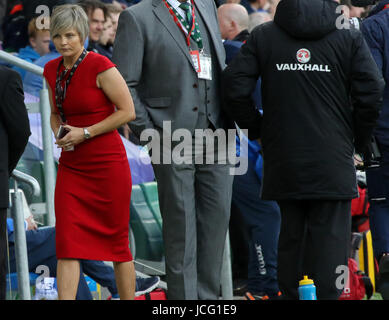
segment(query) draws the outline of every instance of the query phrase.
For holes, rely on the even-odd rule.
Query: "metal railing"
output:
[[[21,192],[18,188],[18,183],[23,182],[32,187],[32,192],[34,196],[39,196],[41,191],[39,183],[35,178],[15,169],[12,173],[14,191],[11,195],[11,213],[14,223],[15,254],[17,276],[18,282],[18,289],[20,300],[31,300],[30,285],[29,275],[28,258],[26,238],[26,233],[24,221],[24,212],[23,201]]]
[[[54,158],[52,136],[50,121],[51,110],[49,101],[48,90],[44,78],[42,77],[43,87],[40,93],[39,109],[41,116],[41,121],[43,145],[44,162],[43,164],[44,168],[45,194],[47,218],[47,224],[50,226],[55,226],[54,195],[56,176],[55,162]],[[38,75],[43,76],[43,68],[28,62],[4,51],[0,51],[0,60],[7,62],[9,64],[17,66],[25,70]]]

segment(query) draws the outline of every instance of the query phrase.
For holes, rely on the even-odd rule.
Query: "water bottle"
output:
[[[34,300],[58,300],[58,293],[56,287],[56,279],[52,277],[46,277],[36,282],[36,289],[35,293]]]
[[[312,279],[309,279],[308,276],[305,275],[303,280],[299,281],[299,286],[298,290],[299,294],[299,299],[302,300],[317,300],[316,295],[316,288]]]

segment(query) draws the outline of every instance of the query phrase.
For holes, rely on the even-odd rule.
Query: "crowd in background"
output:
[[[17,53],[21,54],[23,59],[26,50],[30,51],[31,55],[26,55],[28,61],[34,61],[38,55],[41,56],[48,52],[47,30],[41,29],[37,34],[32,25],[32,19],[41,14],[36,14],[36,8],[41,5],[45,5],[51,10],[56,5],[78,3],[78,0],[0,0],[0,22],[1,26],[0,33],[0,48],[8,52]],[[96,35],[98,35],[98,39],[93,39],[92,41],[98,42],[98,52],[108,56],[112,55],[112,46],[117,25],[118,16],[122,10],[137,3],[142,0],[101,0],[107,9],[108,13],[107,19],[95,22]],[[224,3],[238,3],[245,7],[249,15],[250,21],[249,32],[257,25],[272,20],[279,0],[212,0],[219,6]],[[354,17],[363,18],[368,10],[352,6],[350,0],[337,0],[342,4],[348,6],[350,17]],[[43,34],[46,36],[46,42],[45,40]],[[38,43],[41,39],[42,44]],[[36,45],[34,39],[38,42]],[[41,44],[44,48],[40,47]]]
[[[0,0],[0,49],[13,54],[22,59],[44,68],[45,63],[58,56],[54,46],[50,41],[49,20],[38,20],[43,11],[35,11],[40,6],[45,4],[51,11],[54,6],[63,4],[84,3],[84,9],[88,11],[88,16],[90,20],[90,33],[85,45],[87,49],[103,55],[110,59],[112,58],[113,46],[120,13],[126,8],[135,4],[142,0],[107,0],[97,1],[59,0]],[[234,3],[241,4],[247,11],[249,18],[249,23],[246,31],[251,32],[253,28],[261,24],[272,20],[279,0],[214,0],[217,7],[227,3]],[[25,92],[37,96],[42,86],[41,78],[18,67],[12,67],[21,74]],[[351,17],[363,18],[368,13],[366,9],[352,6],[350,0],[335,0],[349,8],[349,12],[344,12]],[[128,126],[121,130],[126,137],[137,143],[136,138],[129,135]],[[44,23],[43,27],[36,27],[40,23]],[[234,40],[226,37],[222,40]],[[96,3],[100,3],[95,9]]]
[[[78,3],[78,0],[40,0],[36,1],[16,0],[0,0],[0,49],[13,54],[22,59],[42,67],[49,59],[38,60],[47,54],[50,59],[55,57],[55,48],[50,42],[50,35],[47,22],[43,28],[37,28],[37,19],[42,13],[36,13],[36,8],[41,5],[45,5],[51,10],[56,5]],[[87,50],[92,50],[111,59],[113,47],[119,16],[122,10],[137,3],[142,0],[102,0],[100,10],[87,13],[90,20],[90,34],[86,44]],[[227,3],[239,3],[246,9],[249,16],[249,24],[247,28],[249,32],[258,25],[272,20],[279,0],[214,0],[217,6]],[[40,82],[37,77],[17,67],[13,67],[21,74],[26,92],[39,96]],[[338,2],[348,7],[350,17],[363,18],[368,10],[352,6],[350,0],[339,0]],[[81,1],[85,3],[84,8],[88,11],[93,2]]]

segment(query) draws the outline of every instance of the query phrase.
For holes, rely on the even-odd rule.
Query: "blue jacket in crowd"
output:
[[[241,145],[239,136],[236,136],[236,141],[237,157],[243,156],[247,156],[250,161],[254,165],[256,174],[261,181],[262,177],[262,173],[263,159],[261,153],[261,147],[259,143],[255,140],[249,140],[246,136],[242,135],[242,140],[243,138],[247,142],[248,150],[241,149]],[[241,47],[244,43],[240,41],[228,40],[223,41],[226,53],[226,64],[228,64],[239,51]],[[262,106],[261,91],[261,81],[262,80],[258,79],[256,87],[253,93],[252,97],[258,110],[260,110]]]
[[[363,21],[361,30],[376,62],[378,66],[379,70],[381,70],[386,84],[384,92],[382,110],[374,133],[379,141],[381,143],[389,146],[389,87],[388,85],[389,79],[389,8],[384,7],[389,4],[389,0],[381,0],[372,10],[367,18]]]
[[[7,218],[7,232],[9,240],[10,241],[14,242],[14,236],[13,234],[15,229],[14,228],[14,223],[13,219],[9,218]],[[27,232],[27,229],[28,225],[26,220],[24,220],[24,227]]]
[[[36,60],[40,58],[40,55],[29,45],[19,50],[17,57],[26,61],[32,63]],[[23,69],[16,66],[15,66],[12,68],[20,73],[22,80],[27,72]]]

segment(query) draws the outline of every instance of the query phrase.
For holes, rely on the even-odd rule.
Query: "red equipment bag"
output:
[[[369,205],[367,188],[363,188],[358,185],[359,197],[352,200],[351,204],[352,226],[352,230],[355,232],[364,232],[370,229],[369,220],[368,209],[369,211]]]
[[[166,290],[165,290],[161,288],[157,288],[151,292],[134,298],[136,299],[134,300],[167,300]]]
[[[349,258],[348,262],[349,272],[348,278],[344,289],[339,299],[340,300],[362,300],[366,294],[368,299],[371,297],[373,289],[372,284],[369,277],[365,275],[362,271],[358,270],[357,262],[353,259]]]

